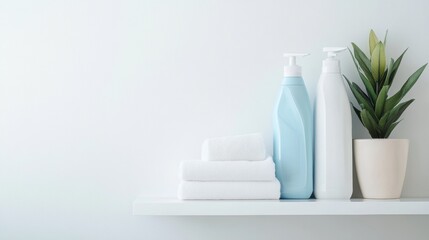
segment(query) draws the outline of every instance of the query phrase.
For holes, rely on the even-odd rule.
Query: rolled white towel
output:
[[[249,161],[256,160],[264,160],[266,157],[266,149],[264,141],[262,134],[257,133],[253,134],[250,134],[208,139],[205,140],[202,146],[202,160],[215,161],[224,161],[245,160]]]
[[[263,161],[183,161],[180,166],[180,179],[187,181],[273,181],[275,178],[275,166],[271,156],[269,156]]]
[[[262,182],[209,182],[187,181],[182,181],[179,186],[178,195],[178,199],[189,200],[193,199],[196,200],[215,200],[238,199],[275,199],[279,199],[280,195],[280,183],[276,178],[274,181]]]

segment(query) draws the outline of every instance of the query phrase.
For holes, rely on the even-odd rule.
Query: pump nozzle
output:
[[[343,51],[347,49],[346,47],[325,47],[324,49],[323,47],[323,52],[327,52],[328,53],[328,57],[335,57],[337,54],[338,53]]]
[[[309,55],[309,53],[285,53],[284,56],[289,58],[289,65],[284,67],[284,76],[291,77],[297,76],[301,76],[301,67],[297,65],[296,64],[296,57],[303,57]]]
[[[346,47],[325,47],[324,49],[323,47],[323,52],[327,52],[328,56],[328,58],[323,61],[323,64],[322,71],[326,73],[339,73],[341,72],[340,67],[340,62],[335,57],[337,54],[338,53],[343,51],[347,49]]]

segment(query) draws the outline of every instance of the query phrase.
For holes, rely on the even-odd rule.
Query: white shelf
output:
[[[390,200],[371,200],[363,199],[341,200],[318,200],[314,199],[306,200],[188,200],[166,199],[159,199],[140,197],[133,202],[133,215],[170,216],[241,216],[274,215],[429,215],[429,198],[400,199]]]

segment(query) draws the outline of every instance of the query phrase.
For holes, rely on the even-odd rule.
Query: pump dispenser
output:
[[[308,94],[303,80],[301,76],[301,67],[296,64],[296,57],[310,55],[305,53],[287,53],[283,55],[289,58],[289,65],[284,67],[284,76],[278,99],[274,109],[273,122],[274,127],[273,156],[276,168],[276,176],[279,180],[281,184],[281,198],[309,198],[313,191],[313,120]]]
[[[337,54],[347,49],[343,47],[330,47],[322,49],[329,55],[323,62],[322,71],[318,85],[315,107],[315,190],[314,188],[315,197],[321,199],[350,199],[353,187],[352,178],[352,125],[350,104],[342,77],[341,73],[340,62],[336,57]]]
[[[310,55],[307,53],[285,53],[284,56],[289,58],[289,65],[285,65],[284,70],[284,76],[287,77],[300,77],[302,74],[302,68],[298,65],[296,65],[296,57],[302,57]]]
[[[323,61],[323,63],[322,72],[329,73],[341,73],[340,64],[339,60],[336,59],[336,55],[341,52],[346,50],[348,48],[342,47],[325,47],[324,49],[323,47],[323,52],[327,52],[328,58]]]

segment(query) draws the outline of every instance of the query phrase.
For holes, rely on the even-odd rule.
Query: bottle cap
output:
[[[323,47],[323,52],[327,52],[328,58],[323,61],[322,73],[323,72],[328,73],[339,73],[341,72],[340,65],[340,61],[335,58],[337,54],[348,49],[345,47],[325,47],[324,49]]]
[[[285,53],[284,56],[289,58],[289,65],[285,65],[284,70],[284,76],[287,77],[298,77],[302,75],[302,71],[300,66],[298,65],[296,65],[296,57],[302,57],[307,56],[310,54],[308,53]]]

